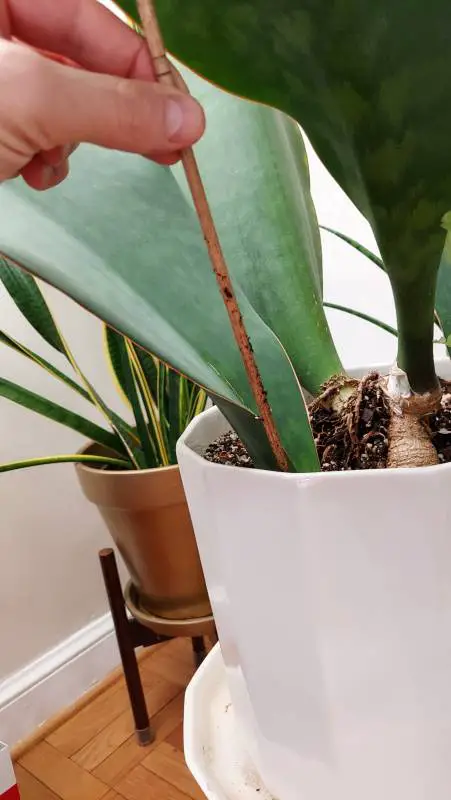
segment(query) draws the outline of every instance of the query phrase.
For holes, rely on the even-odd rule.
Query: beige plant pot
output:
[[[165,619],[188,619],[204,617],[212,614],[192,525],[180,476],[178,466],[136,471],[117,471],[77,464],[76,471],[83,491],[88,500],[97,506],[129,571],[132,581],[139,593],[141,606],[152,614]],[[85,454],[107,455],[107,449],[91,443],[81,451]]]

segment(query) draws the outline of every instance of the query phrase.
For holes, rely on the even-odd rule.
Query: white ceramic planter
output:
[[[236,722],[235,711],[228,686],[225,668],[219,644],[214,647],[192,679],[185,694],[184,711],[184,751],[186,763],[207,800],[274,800],[264,786],[249,755],[240,727]]]
[[[221,466],[206,462],[198,453],[229,427],[219,411],[213,408],[194,420],[179,442],[178,459],[217,624],[234,710],[248,750],[268,790],[281,800],[450,800],[451,780],[451,464],[420,469],[289,475]]]

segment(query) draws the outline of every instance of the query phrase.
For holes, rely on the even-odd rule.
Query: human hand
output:
[[[0,0],[0,181],[21,175],[30,186],[36,189],[46,189],[57,185],[67,176],[69,169],[68,157],[77,143],[84,142],[145,155],[160,163],[171,164],[179,159],[179,150],[194,143],[204,133],[204,115],[197,101],[179,91],[156,83],[152,64],[145,41],[95,0]],[[45,57],[38,50],[60,54],[81,67],[76,68]]]

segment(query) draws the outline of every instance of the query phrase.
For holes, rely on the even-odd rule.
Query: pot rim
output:
[[[137,474],[144,475],[148,473],[162,472],[163,471],[168,472],[170,471],[179,470],[179,465],[178,463],[165,466],[142,469],[142,470],[134,468],[129,470],[114,470],[114,475],[117,476],[132,477]],[[80,462],[76,462],[74,468],[97,474],[101,471],[97,465],[97,467],[91,466],[87,463]],[[77,452],[77,455],[85,455],[89,448],[94,446],[107,451],[107,448],[93,441],[89,441],[82,446]],[[114,454],[120,457],[120,453]],[[111,449],[111,453],[116,452]]]
[[[177,453],[179,458],[183,458],[185,453],[189,454],[189,458],[198,465],[208,469],[227,470],[228,474],[232,471],[236,474],[240,473],[244,479],[251,476],[260,476],[266,479],[276,477],[280,480],[288,481],[337,480],[349,480],[358,476],[364,479],[372,478],[378,480],[387,475],[406,476],[421,472],[431,475],[439,471],[442,475],[447,469],[451,471],[451,462],[434,465],[410,468],[406,467],[376,469],[321,472],[294,472],[286,473],[273,470],[265,470],[257,468],[248,469],[236,466],[220,464],[208,461],[191,446],[188,440],[194,429],[201,425],[206,415],[219,417],[223,416],[218,408],[212,408],[201,413],[192,421],[180,438],[177,445]]]
[[[177,453],[178,463],[186,456],[200,468],[212,470],[227,470],[229,475],[232,470],[236,476],[239,472],[244,480],[250,480],[252,475],[267,480],[276,477],[280,481],[289,481],[308,482],[348,480],[359,478],[361,480],[381,480],[388,475],[398,478],[421,474],[432,476],[438,472],[442,475],[451,470],[451,462],[413,468],[405,467],[346,471],[322,472],[293,472],[287,473],[256,468],[250,469],[207,461],[203,456],[192,447],[189,441],[196,429],[203,424],[207,416],[225,419],[217,407],[213,407],[204,411],[192,420],[180,437],[177,444]],[[359,377],[372,370],[376,370],[383,374],[389,372],[391,365],[381,364],[372,366],[355,367],[346,371],[349,375]],[[436,358],[435,363],[438,375],[443,370],[451,375],[451,360],[447,358]]]

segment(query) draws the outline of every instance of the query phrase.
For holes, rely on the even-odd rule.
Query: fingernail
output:
[[[60,164],[54,167],[47,165],[43,167],[41,174],[41,185],[43,189],[52,187],[57,185],[69,174],[69,165],[67,159]]]
[[[172,140],[177,134],[183,126],[184,117],[183,110],[179,101],[178,100],[168,99],[166,106],[166,132],[169,139]]]
[[[60,163],[66,160],[72,153],[75,147],[75,145],[71,144],[67,144],[62,147],[62,156],[61,161]]]
[[[69,157],[73,153],[76,148],[76,144],[68,144],[61,147],[60,159],[52,165],[52,169],[57,169],[66,162]]]
[[[54,182],[55,176],[55,167],[48,165],[42,166],[41,177],[41,185],[44,187],[48,186]]]
[[[176,98],[172,97],[168,98],[166,102],[165,116],[166,132],[169,141],[182,144],[190,144],[195,142],[202,134],[204,127],[204,119],[202,110],[198,103],[190,97],[182,95]]]
[[[54,170],[55,179],[58,183],[63,180],[68,176],[69,172],[69,163],[66,159],[62,164],[58,165]]]

